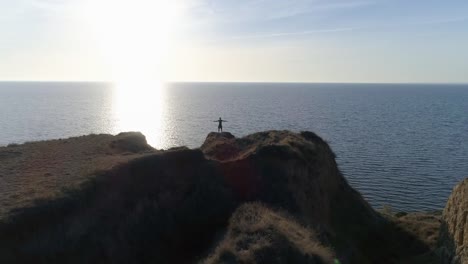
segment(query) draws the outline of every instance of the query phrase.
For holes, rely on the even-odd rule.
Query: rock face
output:
[[[239,138],[227,133],[210,133],[200,149],[179,148],[159,152],[147,149],[141,141],[111,140],[111,149],[119,153],[123,151],[132,157],[119,165],[98,172],[79,187],[47,200],[20,208],[14,214],[0,222],[0,263],[26,262],[43,263],[192,263],[200,261],[211,263],[330,263],[333,257],[339,259],[340,263],[395,263],[412,256],[425,253],[428,249],[409,234],[405,233],[374,211],[356,190],[352,189],[337,167],[334,154],[326,142],[312,132],[267,131]]]
[[[441,229],[439,242],[441,247],[440,251],[443,256],[444,263],[457,264],[464,264],[468,263],[468,178],[467,178],[456,186],[453,190],[449,198],[443,213],[443,223]]]

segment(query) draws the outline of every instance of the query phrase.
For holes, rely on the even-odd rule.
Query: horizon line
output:
[[[349,82],[317,81],[195,81],[191,81],[160,81],[163,83],[228,83],[243,83],[262,84],[260,83],[269,84],[395,84],[418,85],[436,85],[440,84],[451,85],[468,85],[468,82]],[[0,83],[65,83],[108,83],[110,84],[119,82],[107,80],[0,80]]]

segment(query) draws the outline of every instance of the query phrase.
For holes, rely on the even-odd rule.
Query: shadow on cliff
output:
[[[457,264],[461,263],[459,259],[456,259],[456,252],[457,244],[453,236],[450,232],[448,226],[447,222],[443,222],[440,227],[440,233],[441,235],[439,239],[439,246],[438,253],[441,257],[441,264]]]
[[[3,263],[22,262],[111,263],[134,263],[161,262],[183,263],[193,259],[205,249],[217,233],[227,225],[228,215],[234,210],[236,202],[210,162],[205,160],[200,150],[179,150],[161,155],[154,155],[138,159],[97,177],[83,186],[80,190],[69,191],[64,198],[52,201],[40,201],[37,206],[20,210],[5,223],[0,226],[0,257]]]
[[[190,263],[200,261],[211,263],[234,263],[250,252],[255,263],[265,263],[265,256],[275,252],[287,252],[269,263],[328,263],[332,256],[340,259],[341,263],[400,263],[406,259],[427,253],[430,249],[419,240],[373,210],[356,190],[351,188],[337,167],[334,154],[326,142],[310,131],[299,134],[284,131],[268,131],[237,139],[228,133],[210,134],[201,148],[194,150],[180,148],[140,158],[98,175],[78,189],[66,191],[62,198],[49,201],[38,201],[36,206],[19,209],[8,219],[0,223],[0,259],[2,263],[24,262],[45,263]],[[240,249],[218,254],[219,244],[232,245],[232,238],[251,241],[256,229],[239,228],[239,214],[246,218],[256,218],[260,223],[256,241],[268,241],[263,244],[242,242]],[[244,202],[260,201],[271,209],[246,210],[234,213]],[[273,220],[279,211],[285,211],[292,217]],[[314,234],[312,238],[292,237],[300,232]],[[254,211],[264,211],[270,220],[253,215]],[[282,230],[284,224],[297,232]],[[316,246],[307,249],[307,241]]]

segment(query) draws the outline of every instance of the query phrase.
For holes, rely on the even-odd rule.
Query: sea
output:
[[[259,131],[272,130],[313,131],[326,140],[337,155],[338,165],[350,184],[359,191],[376,208],[389,207],[396,211],[429,211],[442,209],[455,184],[468,176],[468,84],[360,84],[326,83],[151,83],[138,82],[123,84],[80,82],[0,82],[0,146],[31,141],[64,138],[88,134],[110,133],[115,134],[124,131],[142,131],[153,148],[164,149],[177,146],[199,147],[205,139],[207,134],[217,129],[216,120],[220,117],[228,122],[224,124],[224,129],[238,137]]]

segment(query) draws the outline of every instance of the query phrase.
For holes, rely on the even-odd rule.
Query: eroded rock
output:
[[[441,247],[439,250],[445,263],[456,264],[464,264],[468,263],[468,178],[467,178],[456,186],[453,190],[449,198],[443,213],[443,222],[441,227],[439,243]]]

